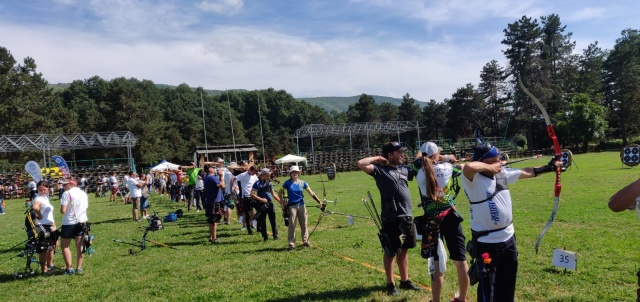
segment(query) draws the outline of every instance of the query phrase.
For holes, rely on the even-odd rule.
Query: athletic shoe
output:
[[[229,225],[231,223],[229,221],[225,221],[224,223],[225,225]]]
[[[245,231],[247,229],[246,226],[243,226],[241,229],[241,231]]]
[[[404,281],[400,281],[400,286],[398,286],[402,289],[409,289],[418,291],[422,291],[422,288],[414,284],[413,284],[411,280],[408,280]]]
[[[65,270],[63,274],[66,275],[72,275],[76,272],[72,269],[68,269],[70,270]]]
[[[83,274],[83,269],[81,268],[77,268],[79,269],[76,269],[75,273],[78,274]]]
[[[392,296],[399,295],[400,295],[400,293],[398,289],[395,285],[394,283],[387,283],[386,288],[385,286],[388,295],[394,295]]]
[[[278,236],[276,235],[274,236],[273,237],[274,240],[278,240]]]
[[[295,246],[289,246],[288,248],[291,252],[291,250],[295,250]]]
[[[310,247],[310,243],[308,242],[304,242],[303,245],[305,247]]]

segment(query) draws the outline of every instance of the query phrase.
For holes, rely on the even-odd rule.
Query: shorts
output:
[[[408,249],[416,247],[416,238],[415,225],[412,217],[401,217],[403,218],[384,219],[381,233],[385,233],[388,236],[393,250],[396,251],[400,249]],[[404,242],[402,242],[400,236],[404,234]]]
[[[117,194],[117,190],[118,190],[117,186],[112,186],[111,189],[112,196],[113,195]]]
[[[209,224],[213,224],[219,222],[223,216],[221,210],[220,203],[208,203],[204,204],[205,213],[205,217],[207,217],[207,221]]]
[[[138,197],[130,197],[130,201],[132,202],[133,208],[134,209],[139,209],[140,207],[140,199],[142,198]]]
[[[82,222],[77,224],[71,225],[62,225],[62,227],[59,234],[61,238],[66,239],[71,239],[75,237],[81,236],[84,234],[84,230]]]
[[[149,204],[149,198],[141,198],[141,202],[140,209],[142,210],[146,210],[148,208]]]
[[[456,261],[466,261],[466,246],[465,248],[466,241],[460,221],[452,209],[443,219],[440,225],[440,233],[442,236],[449,252],[449,258]],[[440,260],[436,252],[433,259]]]

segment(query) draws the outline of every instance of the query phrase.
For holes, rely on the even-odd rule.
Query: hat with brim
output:
[[[233,170],[231,169],[238,169],[242,167],[238,166],[236,162],[232,162],[227,166],[227,169]]]
[[[296,166],[291,166],[289,170],[289,173],[296,172],[300,172],[300,170],[299,166],[295,165]]]
[[[408,149],[401,144],[402,143],[394,142],[389,142],[383,146],[381,151],[383,156],[386,157],[387,154],[396,151],[403,152],[407,150]]]
[[[218,157],[217,156],[214,160],[214,162],[219,163],[224,163],[224,160],[222,158]]]

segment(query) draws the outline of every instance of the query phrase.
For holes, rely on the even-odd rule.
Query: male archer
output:
[[[509,189],[507,185],[515,183],[519,179],[533,178],[543,173],[551,172],[561,168],[562,162],[555,157],[545,166],[519,169],[503,168],[500,159],[500,153],[497,148],[488,144],[475,146],[472,161],[464,165],[462,172],[461,182],[467,197],[470,202],[470,222],[472,234],[472,240],[476,247],[476,254],[470,256],[476,259],[481,267],[480,284],[477,290],[478,301],[490,302],[495,301],[505,302],[514,301],[517,269],[518,265],[517,252],[514,228],[512,222],[512,202]]]

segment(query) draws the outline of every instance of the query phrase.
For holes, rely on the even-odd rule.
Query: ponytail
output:
[[[427,156],[423,156],[422,161],[422,168],[425,174],[426,180],[427,198],[436,201],[437,199],[437,180],[435,176],[435,172],[432,160]]]

